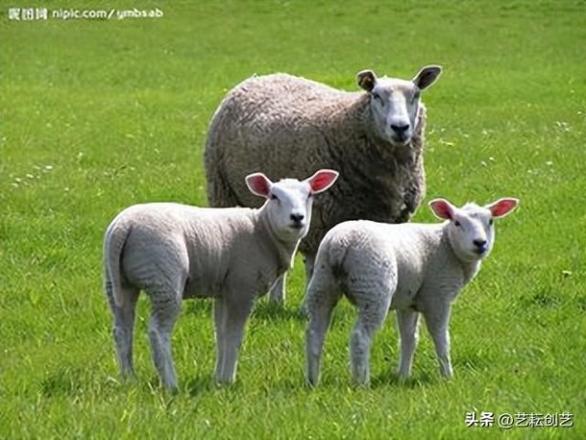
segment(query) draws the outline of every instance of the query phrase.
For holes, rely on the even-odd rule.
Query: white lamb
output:
[[[459,209],[443,198],[434,200],[429,204],[436,216],[447,221],[442,224],[386,224],[367,221],[349,221],[340,224],[329,231],[320,245],[313,275],[307,292],[307,307],[310,319],[306,333],[307,379],[310,385],[317,386],[319,379],[320,361],[325,335],[329,326],[333,309],[343,293],[358,309],[358,318],[351,335],[350,346],[352,375],[357,384],[369,384],[369,356],[372,337],[384,322],[389,309],[397,309],[397,319],[400,336],[400,359],[398,373],[400,380],[409,377],[418,337],[418,316],[422,313],[434,342],[442,376],[449,377],[453,375],[449,352],[449,320],[451,305],[459,292],[478,272],[482,259],[488,255],[494,244],[493,219],[506,216],[518,205],[518,199],[504,198],[484,207],[469,203]]]
[[[132,347],[135,307],[140,290],[144,290],[150,298],[152,309],[149,332],[154,362],[164,386],[173,390],[177,385],[171,351],[171,333],[179,313],[182,299],[193,297],[215,297],[214,312],[217,348],[216,378],[218,382],[234,382],[238,355],[246,322],[256,297],[268,291],[272,283],[290,267],[295,250],[309,229],[313,196],[329,188],[339,175],[335,170],[320,170],[304,181],[285,179],[273,184],[263,173],[247,175],[246,182],[251,193],[268,199],[260,209],[238,208],[201,208],[169,203],[159,203],[136,205],[124,210],[112,222],[105,233],[104,246],[105,288],[115,323],[113,332],[122,376],[133,375]]]

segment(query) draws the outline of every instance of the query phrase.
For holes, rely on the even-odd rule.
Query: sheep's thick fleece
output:
[[[182,294],[183,298],[198,296],[204,297],[236,294],[243,282],[257,293],[265,293],[277,276],[288,269],[292,256],[279,247],[266,223],[259,220],[261,211],[245,208],[217,209],[202,208],[170,203],[134,205],[123,211],[113,222],[107,232],[106,249],[109,272],[114,275],[120,266],[123,281],[141,289]],[[116,302],[124,302],[119,297]]]
[[[214,312],[217,346],[216,379],[220,382],[232,382],[235,376],[238,353],[243,336],[244,327],[256,296],[265,293],[274,281],[289,268],[299,237],[289,243],[276,238],[267,212],[268,201],[263,208],[256,210],[245,208],[207,209],[169,203],[145,204],[128,208],[118,215],[107,229],[104,243],[105,289],[115,321],[114,335],[121,372],[124,377],[134,374],[132,352],[135,307],[140,290],[144,290],[150,297],[152,307],[149,331],[154,363],[165,386],[174,390],[177,384],[171,349],[171,332],[179,314],[182,299],[192,297],[215,297]]]
[[[371,341],[377,331],[382,325],[390,308],[397,310],[397,318],[401,339],[401,357],[399,365],[399,376],[404,379],[409,376],[418,335],[418,317],[422,314],[434,340],[442,374],[448,378],[453,374],[449,353],[449,339],[448,326],[451,304],[461,289],[474,277],[480,266],[480,260],[463,260],[457,256],[450,242],[448,230],[449,222],[439,225],[411,224],[391,225],[365,221],[349,221],[341,224],[329,231],[319,248],[313,276],[309,284],[306,302],[310,321],[306,333],[307,367],[308,382],[313,385],[318,385],[321,352],[333,309],[343,293],[358,308],[358,319],[352,333],[350,344],[351,363],[354,380],[362,385],[369,382],[369,357]]]
[[[250,194],[243,183],[244,176],[257,169],[263,169],[272,180],[286,176],[301,178],[320,168],[338,169],[342,177],[336,185],[316,201],[310,231],[298,248],[304,254],[314,257],[322,238],[329,229],[343,221],[361,218],[390,223],[407,221],[419,205],[426,189],[423,162],[423,136],[425,121],[425,108],[421,103],[412,141],[405,146],[395,146],[375,135],[369,104],[369,94],[364,92],[346,92],[309,80],[285,74],[274,74],[247,79],[229,93],[216,112],[210,126],[205,155],[205,161],[208,181],[208,197],[211,206],[258,206],[259,201]]]
[[[460,260],[452,250],[445,229],[447,224],[414,224],[390,225],[367,221],[351,221],[337,226],[325,238],[318,255],[319,268],[316,262],[315,284],[317,289],[320,282],[318,277],[337,274],[335,282],[340,283],[351,302],[373,301],[373,293],[378,297],[384,292],[392,294],[392,298],[388,298],[390,309],[411,308],[420,312],[433,312],[435,305],[438,301],[450,301],[466,283],[472,279],[479,267],[480,261],[466,262]],[[391,284],[396,285],[396,290],[390,293],[387,288],[377,292],[370,291]]]

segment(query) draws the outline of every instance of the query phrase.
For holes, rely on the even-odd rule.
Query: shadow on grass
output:
[[[81,378],[81,372],[78,370],[67,368],[62,368],[50,374],[41,381],[41,388],[43,395],[49,397],[61,395],[74,395],[80,390],[82,381]]]
[[[252,315],[253,319],[258,319],[266,321],[283,320],[291,320],[306,321],[305,315],[301,312],[300,308],[293,306],[288,307],[271,302],[264,298],[260,298],[256,303]],[[208,317],[211,316],[213,305],[213,300],[204,300],[197,299],[184,301],[184,314],[188,315]]]
[[[209,375],[203,375],[191,379],[186,382],[183,388],[186,393],[192,397],[195,397],[203,393],[212,391],[217,388],[213,381]]]
[[[194,377],[189,380],[181,387],[182,391],[192,397],[197,397],[204,393],[217,392],[228,397],[232,393],[239,393],[248,389],[246,383],[237,378],[235,382],[231,384],[220,384],[216,383],[214,376],[209,374],[203,374],[205,375]]]
[[[405,380],[400,380],[397,374],[391,371],[387,371],[371,378],[371,388],[376,388],[388,386],[392,386],[408,388],[413,388],[411,389],[419,388],[434,384],[438,382],[438,378],[430,374],[424,373],[413,376]]]
[[[89,389],[98,389],[102,392],[109,390],[115,390],[132,385],[135,381],[131,379],[124,381],[112,376],[104,376],[97,379],[88,374],[88,371],[79,368],[61,367],[55,371],[51,372],[44,377],[40,383],[40,388],[43,395],[47,397],[62,396],[71,396],[85,392]]]
[[[252,315],[252,319],[255,319],[264,321],[287,320],[294,320],[302,322],[306,320],[306,317],[299,308],[288,307],[270,302],[265,300],[262,300],[257,303]]]
[[[213,300],[204,300],[197,298],[199,299],[193,299],[187,300],[183,302],[184,314],[189,315],[208,317],[211,316],[211,312],[213,305]]]

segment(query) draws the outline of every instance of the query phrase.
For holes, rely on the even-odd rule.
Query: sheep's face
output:
[[[338,176],[338,172],[331,170],[320,170],[308,179],[301,181],[294,179],[284,179],[273,184],[264,174],[258,173],[247,176],[246,181],[249,188],[254,194],[267,198],[264,208],[269,224],[273,232],[280,240],[289,242],[301,240],[308,232],[311,219],[313,196],[326,190],[334,183]]]
[[[429,66],[422,69],[412,81],[384,77],[378,79],[372,70],[361,71],[358,75],[358,84],[369,93],[370,99],[369,103],[375,129],[379,137],[394,145],[405,145],[409,144],[415,132],[420,105],[420,92],[435,82],[441,71],[440,66]]]
[[[483,259],[489,254],[493,246],[495,236],[493,220],[508,215],[518,204],[518,199],[504,198],[483,207],[470,203],[458,209],[445,199],[437,199],[431,202],[430,205],[435,215],[442,219],[449,220],[448,229],[448,234],[450,245],[458,257],[465,261],[474,261]]]

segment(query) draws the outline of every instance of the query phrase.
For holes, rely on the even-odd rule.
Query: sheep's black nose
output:
[[[404,134],[409,128],[410,126],[409,124],[403,125],[397,125],[391,124],[390,126],[393,131],[400,135]]]
[[[486,245],[487,244],[487,240],[480,239],[477,239],[473,240],[474,245],[478,247],[479,248],[484,248]]]
[[[291,214],[290,217],[291,220],[296,223],[299,223],[304,219],[304,215],[302,214]]]

